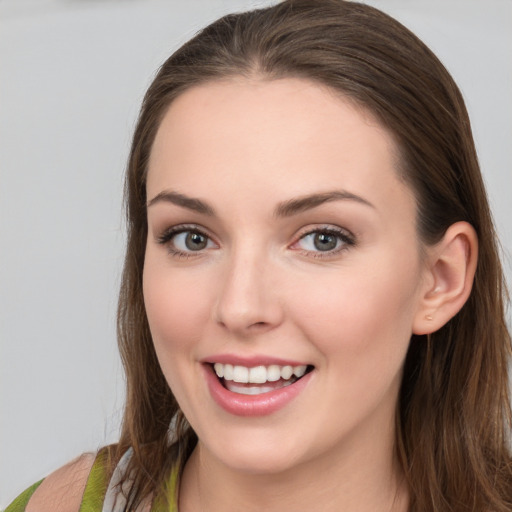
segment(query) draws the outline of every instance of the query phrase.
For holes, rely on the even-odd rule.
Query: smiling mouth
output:
[[[215,363],[211,365],[213,371],[225,389],[235,393],[246,395],[258,395],[274,391],[292,385],[314,369],[312,365],[306,365],[292,366],[288,365],[282,366],[276,365],[248,367],[237,365]]]

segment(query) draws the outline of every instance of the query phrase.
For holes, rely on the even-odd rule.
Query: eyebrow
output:
[[[278,204],[274,212],[274,217],[289,217],[307,210],[312,209],[328,202],[343,200],[351,200],[370,207],[375,208],[373,204],[359,196],[344,190],[337,190],[320,193],[316,193],[293,199],[288,200]],[[189,197],[184,194],[172,191],[162,191],[147,203],[148,208],[160,202],[167,202],[209,216],[215,216],[215,210],[206,202],[200,199]]]
[[[208,216],[214,216],[215,212],[213,208],[205,202],[196,198],[192,198],[180,193],[172,191],[162,191],[149,201],[147,205],[148,208],[159,202],[168,202]]]
[[[344,190],[335,190],[326,192],[313,194],[286,201],[278,205],[274,214],[275,217],[288,217],[319,206],[325,203],[340,200],[351,200],[375,209],[374,205],[365,199],[359,196]]]

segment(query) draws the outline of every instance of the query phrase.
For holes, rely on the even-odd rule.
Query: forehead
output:
[[[396,148],[392,136],[371,114],[332,90],[304,79],[289,78],[271,81],[260,79],[233,78],[228,80],[211,82],[187,90],[171,104],[163,119],[156,136],[149,161],[148,197],[168,187],[188,194],[191,190],[195,196],[209,195],[221,189],[223,193],[241,195],[240,187],[250,188],[255,193],[266,191],[269,201],[274,195],[276,200],[287,199],[278,195],[299,195],[341,187],[357,194],[377,197],[388,189],[399,188],[400,193],[411,194],[399,178],[396,169]]]

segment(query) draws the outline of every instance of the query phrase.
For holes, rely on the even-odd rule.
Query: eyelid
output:
[[[303,228],[295,235],[294,240],[288,247],[294,250],[301,252],[307,256],[319,258],[326,258],[331,257],[356,245],[356,237],[352,232],[345,228],[330,224],[321,224],[319,225],[310,225]],[[167,245],[169,251],[173,256],[186,258],[203,256],[206,251],[212,248],[206,248],[196,251],[183,251],[175,247],[170,243],[175,236],[181,233],[188,232],[195,232],[204,236],[218,248],[219,245],[207,229],[197,224],[178,224],[165,229],[159,234],[154,237],[158,244]],[[304,238],[315,233],[325,233],[336,236],[341,242],[341,246],[334,249],[325,251],[317,250],[309,250],[296,247]]]
[[[184,232],[189,231],[197,232],[211,239],[212,238],[206,229],[201,226],[197,224],[177,224],[163,229],[160,233],[155,235],[155,240],[161,243],[164,243],[173,236],[180,233]]]
[[[193,232],[198,233],[206,238],[218,247],[218,245],[213,236],[209,234],[208,230],[197,224],[178,224],[165,229],[159,234],[155,235],[155,241],[161,245],[166,245],[171,255],[185,258],[201,256],[208,248],[196,251],[184,251],[172,246],[171,241],[175,236],[185,232]]]
[[[312,256],[316,258],[325,258],[332,257],[356,245],[356,238],[354,234],[345,228],[330,224],[321,224],[323,225],[308,226],[300,230],[298,234],[296,235],[295,240],[289,247],[295,250],[303,252],[306,256]],[[325,233],[337,236],[342,243],[340,247],[332,250],[324,251],[316,250],[318,251],[307,250],[299,248],[293,248],[302,240],[308,236],[316,233]]]

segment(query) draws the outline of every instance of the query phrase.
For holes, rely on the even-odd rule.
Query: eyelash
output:
[[[327,226],[316,227],[312,229],[309,229],[300,235],[297,241],[292,244],[292,247],[305,239],[309,236],[319,234],[337,237],[337,246],[339,242],[339,246],[331,250],[323,251],[319,250],[315,251],[298,249],[306,256],[320,259],[323,258],[327,258],[332,257],[356,245],[356,240],[353,234],[346,230],[331,225]]]
[[[340,246],[328,251],[297,249],[305,256],[316,258],[329,258],[356,245],[356,240],[353,234],[346,230],[330,225],[310,229],[302,233],[294,243],[290,247],[292,248],[300,242],[304,240],[309,236],[319,234],[337,237],[336,244]],[[178,225],[165,230],[162,234],[157,237],[157,242],[162,245],[166,245],[171,256],[182,259],[187,259],[199,256],[203,253],[204,249],[196,251],[183,251],[173,246],[172,241],[177,235],[185,233],[197,234],[207,239],[207,243],[211,242],[215,243],[211,237],[203,230],[196,225]]]
[[[182,251],[173,246],[172,242],[175,237],[180,234],[185,233],[198,234],[205,238],[209,241],[213,241],[210,236],[196,225],[177,225],[165,230],[162,234],[157,237],[157,242],[162,245],[166,245],[171,256],[182,259],[187,259],[201,255],[203,251]]]

